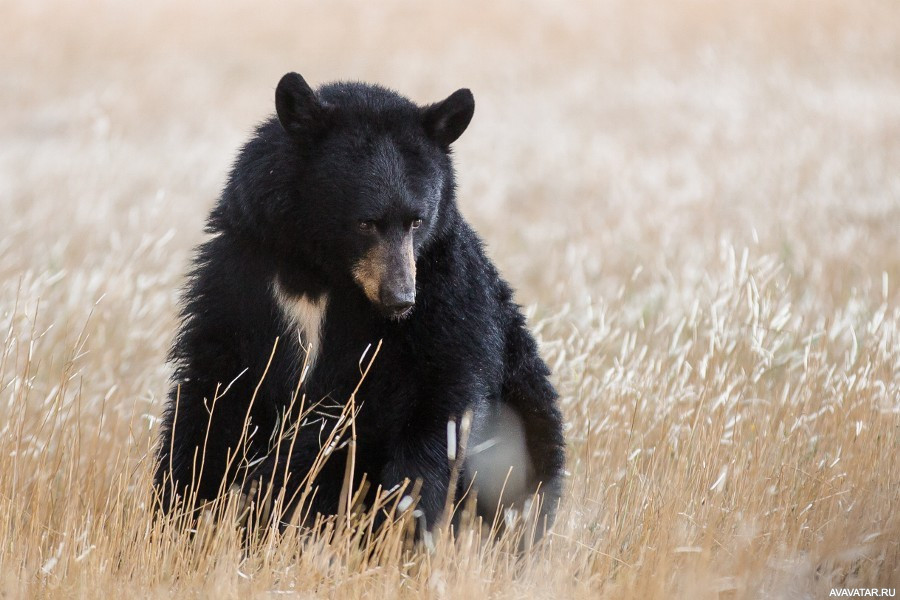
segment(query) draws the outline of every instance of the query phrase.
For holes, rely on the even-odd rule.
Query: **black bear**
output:
[[[208,240],[198,247],[182,302],[181,326],[169,356],[175,371],[162,425],[155,482],[164,510],[180,497],[195,502],[213,499],[232,487],[268,482],[292,499],[315,465],[315,493],[306,499],[305,514],[335,514],[339,510],[350,448],[331,438],[351,397],[356,408],[352,478],[386,488],[418,480],[418,506],[428,528],[439,521],[448,496],[476,488],[479,511],[492,518],[503,489],[505,505],[515,505],[539,491],[544,525],[551,521],[560,496],[565,449],[556,391],[510,289],[485,254],[481,242],[457,208],[450,145],[465,131],[474,113],[474,98],[466,88],[437,103],[422,107],[384,87],[359,83],[334,83],[312,90],[300,75],[291,72],[280,80],[275,93],[276,116],[262,123],[238,155],[226,185],[207,221]],[[450,459],[461,447],[459,425],[467,412],[472,423],[469,453],[455,478]],[[361,359],[380,343],[377,357],[361,383]],[[324,464],[316,463],[329,439],[333,445]]]

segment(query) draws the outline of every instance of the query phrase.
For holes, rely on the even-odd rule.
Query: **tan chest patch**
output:
[[[298,336],[300,344],[307,356],[306,363],[310,373],[314,367],[320,353],[323,329],[328,300],[327,294],[323,294],[315,301],[304,295],[297,296],[286,292],[276,279],[272,284],[273,295],[277,303],[291,325],[291,336]]]

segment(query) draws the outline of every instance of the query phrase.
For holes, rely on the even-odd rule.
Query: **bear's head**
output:
[[[336,288],[358,289],[383,315],[400,320],[411,312],[416,300],[416,262],[423,252],[448,229],[451,216],[456,214],[453,197],[455,184],[449,146],[466,130],[475,109],[471,91],[462,88],[436,104],[421,106],[383,87],[359,83],[331,83],[314,91],[297,73],[287,73],[276,88],[277,119],[260,128],[256,139],[246,146],[237,166],[255,174],[252,181],[231,179],[231,187],[239,186],[253,200],[240,202],[243,212],[247,212],[264,247],[279,256],[279,280],[289,292],[306,293],[304,286],[290,283],[315,279],[323,291]]]

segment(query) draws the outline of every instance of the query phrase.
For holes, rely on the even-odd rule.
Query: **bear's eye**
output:
[[[365,220],[358,223],[358,228],[361,232],[368,233],[375,231],[375,222],[371,220]]]
[[[422,224],[422,219],[413,219],[410,225],[412,229],[416,229],[419,228]]]

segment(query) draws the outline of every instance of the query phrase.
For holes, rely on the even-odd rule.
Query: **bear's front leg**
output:
[[[203,503],[215,499],[234,481],[242,458],[253,453],[254,447],[240,421],[236,422],[230,416],[246,413],[246,407],[233,399],[251,396],[241,381],[236,383],[229,394],[217,395],[223,386],[209,379],[196,378],[177,383],[170,394],[170,404],[167,409],[161,431],[154,482],[158,496],[159,507],[165,511],[171,510],[179,497],[184,504],[182,508],[194,510]]]
[[[296,439],[285,439],[261,461],[254,466],[244,481],[241,490],[246,499],[247,523],[273,522],[282,527],[292,523],[309,526],[313,524],[317,515],[333,515],[337,513],[346,465],[347,453],[345,448],[336,449],[326,457],[321,457],[322,449],[318,428],[300,431]]]
[[[399,440],[396,445],[391,459],[386,463],[381,473],[380,482],[383,489],[390,489],[407,481],[407,493],[413,490],[419,481],[418,501],[417,508],[422,511],[423,523],[417,521],[416,528],[419,533],[423,528],[429,532],[441,519],[448,498],[452,469],[448,454],[447,428],[445,423],[444,427],[421,431],[411,438]]]

